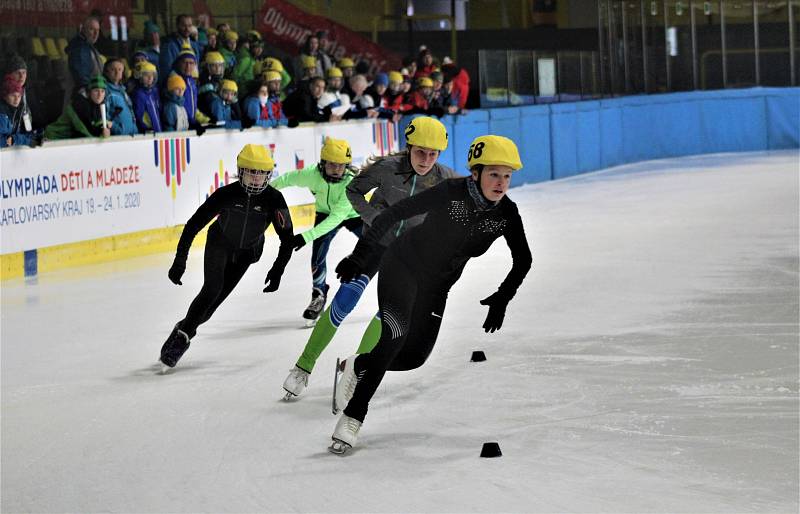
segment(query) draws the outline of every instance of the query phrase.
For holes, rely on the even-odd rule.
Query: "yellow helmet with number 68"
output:
[[[492,135],[485,135],[475,138],[469,148],[468,155],[468,168],[472,169],[476,165],[500,165],[509,166],[514,171],[522,168],[522,164],[516,144],[510,139],[502,136]]]

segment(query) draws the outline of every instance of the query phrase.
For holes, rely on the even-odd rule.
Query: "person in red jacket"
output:
[[[420,77],[417,81],[417,88],[406,95],[402,109],[404,113],[428,113],[433,86],[432,80],[428,77]]]
[[[460,109],[464,109],[469,95],[470,77],[466,70],[457,66],[447,55],[443,60],[442,69],[442,73],[444,74],[445,82],[448,82],[448,78],[452,78],[453,85],[451,93],[452,97],[457,99],[457,104]]]

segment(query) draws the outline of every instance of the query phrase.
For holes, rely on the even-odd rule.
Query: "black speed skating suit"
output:
[[[263,250],[265,232],[272,223],[280,239],[280,246],[277,258],[268,274],[275,289],[292,254],[292,244],[293,228],[288,208],[282,194],[277,190],[269,186],[259,194],[249,195],[238,181],[216,190],[198,209],[188,221],[179,240],[174,267],[178,266],[182,273],[193,240],[198,232],[216,216],[216,221],[209,227],[204,255],[204,283],[199,293],[191,304],[185,318],[179,322],[179,328],[187,334],[190,339],[195,335],[198,326],[208,320],[240,280],[250,265],[258,261]]]
[[[378,298],[382,319],[382,333],[378,344],[370,353],[359,355],[355,362],[355,370],[360,379],[344,414],[363,422],[369,402],[387,370],[397,371],[415,369],[424,363],[436,342],[449,290],[460,277],[468,259],[484,254],[496,239],[503,235],[511,251],[513,262],[512,268],[494,296],[502,303],[503,312],[531,267],[532,258],[516,204],[506,196],[496,203],[490,202],[483,197],[472,177],[447,180],[428,190],[400,202],[383,211],[357,245],[350,259],[357,269],[368,262],[372,253],[380,248],[379,242],[385,231],[399,221],[423,213],[427,213],[423,223],[400,236],[385,252],[379,269]]]

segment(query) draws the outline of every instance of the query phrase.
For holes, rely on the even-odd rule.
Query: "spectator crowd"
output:
[[[66,46],[69,79],[61,112],[53,113],[33,88],[28,87],[28,65],[22,56],[13,53],[3,58],[0,106],[0,147],[20,145],[38,146],[44,140],[196,130],[199,135],[208,129],[241,129],[257,126],[265,128],[296,125],[303,122],[328,122],[364,118],[382,118],[397,121],[404,115],[419,113],[438,116],[463,112],[469,89],[469,75],[446,56],[439,64],[429,49],[422,46],[418,56],[405,58],[401,69],[369,75],[369,64],[344,57],[337,61],[323,50],[328,47],[325,30],[310,35],[296,58],[281,60],[259,31],[251,30],[241,35],[223,23],[214,28],[194,25],[192,15],[181,14],[175,20],[175,32],[162,38],[160,27],[149,20],[144,26],[143,40],[130,56],[104,56],[95,46],[101,34],[99,17],[89,16]]]

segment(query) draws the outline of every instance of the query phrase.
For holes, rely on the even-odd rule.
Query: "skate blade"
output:
[[[317,320],[316,319],[312,320],[310,319],[306,319],[305,321],[304,328],[312,328],[316,326],[317,322]]]
[[[160,367],[161,365],[160,374],[162,375],[169,374],[174,368],[162,363],[159,361]]]
[[[283,401],[288,402],[292,401],[292,399],[297,398],[297,395],[294,394],[286,390],[285,389],[285,394],[282,399]]]
[[[348,444],[338,440],[334,439],[328,449],[332,454],[342,455],[352,448],[352,446]]]

